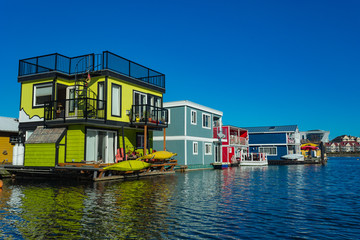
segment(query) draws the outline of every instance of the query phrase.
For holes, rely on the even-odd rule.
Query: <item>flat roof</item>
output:
[[[0,131],[3,132],[18,132],[18,127],[19,123],[18,119],[14,118],[6,117],[0,117]]]
[[[298,126],[296,125],[286,125],[284,126],[270,126],[252,127],[243,127],[243,128],[248,130],[249,133],[263,133],[280,132],[295,132],[298,128]]]
[[[165,102],[163,103],[163,107],[167,108],[174,107],[187,106],[201,110],[212,113],[222,116],[223,116],[223,112],[198,104],[187,100],[183,100],[181,101]]]

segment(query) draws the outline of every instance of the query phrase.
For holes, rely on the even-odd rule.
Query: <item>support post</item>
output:
[[[127,153],[126,154],[125,147],[125,140],[124,131],[124,127],[122,127],[122,135],[123,149],[123,157],[122,155],[123,159],[127,160],[127,158],[125,157]]]
[[[144,157],[146,155],[147,143],[147,125],[145,125],[144,128],[144,152],[143,150],[144,154],[143,153]]]
[[[163,146],[163,150],[166,151],[166,128],[164,128],[164,133]]]

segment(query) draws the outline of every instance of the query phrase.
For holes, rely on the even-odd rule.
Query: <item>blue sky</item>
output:
[[[239,126],[298,125],[301,131],[316,129],[329,130],[331,138],[344,134],[360,136],[360,13],[360,1],[303,0],[283,1],[252,0],[242,1],[106,1],[0,1],[0,67],[2,82],[0,116],[18,117],[20,88],[17,77],[19,59],[57,52],[70,57],[90,53],[100,53],[107,50],[166,74],[166,92],[163,101],[189,100],[222,111],[224,124]]]

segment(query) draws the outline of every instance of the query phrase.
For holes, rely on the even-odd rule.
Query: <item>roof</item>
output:
[[[298,128],[298,126],[296,125],[287,125],[285,126],[271,126],[253,127],[243,127],[243,128],[248,130],[249,133],[263,133],[280,132],[295,132]]]
[[[61,141],[62,136],[65,134],[66,128],[52,128],[46,129],[42,126],[38,126],[26,142],[28,145],[28,143],[32,144],[47,143],[57,143],[60,139]]]
[[[18,119],[14,118],[4,117],[0,117],[0,131],[3,132],[18,132],[18,126],[19,124]]]
[[[163,105],[164,108],[175,107],[187,106],[191,107],[208,112],[222,116],[223,116],[223,112],[207,107],[187,100],[182,100],[182,101],[164,102]]]

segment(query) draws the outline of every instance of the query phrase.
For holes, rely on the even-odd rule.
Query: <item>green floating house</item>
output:
[[[165,91],[165,75],[161,73],[110,52],[105,51],[100,54],[89,54],[73,57],[68,57],[57,53],[19,60],[19,66],[18,81],[21,85],[19,124],[20,139],[18,144],[25,147],[23,158],[18,164],[25,168],[52,168],[62,165],[77,163],[92,164],[96,163],[109,164],[115,163],[120,152],[121,157],[128,153],[146,154],[153,150],[152,140],[153,132],[168,127],[168,111],[163,106],[163,95]]]

